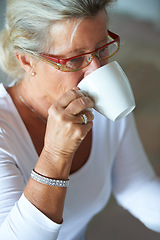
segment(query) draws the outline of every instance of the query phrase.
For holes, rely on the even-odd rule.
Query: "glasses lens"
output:
[[[118,50],[118,43],[116,42],[113,43],[105,47],[100,50],[99,51],[99,56],[100,60],[102,60],[110,57],[114,55]]]
[[[74,58],[68,61],[67,62],[65,68],[66,66],[65,70],[67,71],[78,70],[83,68],[89,65],[92,60],[92,56],[89,54],[85,55],[80,57]]]

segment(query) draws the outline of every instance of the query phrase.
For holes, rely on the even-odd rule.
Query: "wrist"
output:
[[[44,148],[35,167],[35,170],[41,174],[46,176],[50,178],[61,179],[68,179],[69,174],[70,172],[72,160],[72,157],[68,157],[58,154],[51,153],[46,149]]]
[[[49,178],[41,174],[40,174],[33,169],[31,173],[31,178],[40,183],[51,186],[61,187],[65,187],[65,188],[69,186],[69,179],[66,180],[58,179]]]

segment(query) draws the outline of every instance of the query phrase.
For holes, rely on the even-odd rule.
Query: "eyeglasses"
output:
[[[105,60],[111,57],[117,53],[120,47],[120,37],[116,34],[108,30],[108,35],[107,44],[99,48],[94,51],[85,53],[83,54],[68,58],[64,59],[58,58],[50,54],[51,55],[49,55],[42,53],[38,53],[28,50],[22,50],[36,57],[49,64],[55,68],[61,71],[66,72],[73,72],[78,71],[88,66],[92,61],[95,55],[99,61]]]

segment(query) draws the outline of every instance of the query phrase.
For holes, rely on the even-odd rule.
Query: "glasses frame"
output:
[[[108,30],[108,37],[114,40],[110,42],[97,49],[94,51],[87,52],[82,54],[78,55],[68,58],[58,58],[50,54],[38,53],[28,50],[26,50],[24,51],[32,55],[49,64],[58,70],[65,72],[73,72],[78,71],[86,67],[91,63],[94,56],[98,57],[99,60],[101,60],[97,54],[100,50],[114,43],[117,43],[118,47],[116,51],[108,57],[102,59],[102,60],[107,59],[111,57],[116,54],[119,50],[120,46],[120,37],[116,34]],[[65,69],[66,65],[67,62],[74,59],[78,57],[81,57],[86,55],[90,54],[91,54],[92,58],[91,58],[90,62],[87,63],[89,64],[81,68],[68,70]]]

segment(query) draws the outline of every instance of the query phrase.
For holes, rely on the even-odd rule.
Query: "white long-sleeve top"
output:
[[[33,205],[26,198],[23,193],[25,187],[30,177],[31,170],[35,167],[38,157],[30,136],[11,99],[3,85],[1,83],[0,88],[0,239],[7,240],[26,240],[30,239],[49,240],[83,240],[86,227],[91,218],[103,208],[107,203],[112,192],[120,205],[129,210],[133,215],[139,219],[149,228],[160,233],[160,183],[147,159],[137,133],[132,113],[126,118],[114,123],[96,112],[94,112],[95,116],[93,128],[93,138],[91,152],[88,160],[82,168],[70,176],[70,184],[68,188],[65,202],[63,218],[63,224],[59,225],[49,219]]]

